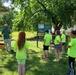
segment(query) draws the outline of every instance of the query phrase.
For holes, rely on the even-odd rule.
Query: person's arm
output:
[[[43,45],[45,45],[46,41],[46,34],[44,37]]]
[[[73,47],[73,40],[71,40],[68,45],[68,47],[69,49],[72,45]]]
[[[69,48],[72,46],[68,45],[68,49]]]
[[[11,31],[9,29],[9,34],[11,34]]]
[[[61,42],[63,38],[61,34]]]
[[[28,46],[29,48],[29,46],[27,41],[26,40],[25,47],[26,52],[28,59],[30,57],[29,52]]]
[[[63,33],[61,36],[61,43],[62,41],[62,40],[64,37]]]
[[[3,29],[2,31],[2,35],[4,35],[5,34]]]
[[[68,44],[70,41],[70,36],[68,36]]]
[[[15,41],[13,45],[13,49],[15,53],[17,49],[17,41]]]
[[[46,40],[44,38],[44,42],[43,45],[45,45]]]
[[[50,44],[54,43],[52,41],[52,34],[51,37]]]
[[[29,58],[30,57],[28,48],[26,48],[27,57]]]
[[[61,43],[61,41],[57,40],[58,43]]]
[[[60,43],[61,43],[61,38],[59,41],[59,38],[57,38],[57,42]]]

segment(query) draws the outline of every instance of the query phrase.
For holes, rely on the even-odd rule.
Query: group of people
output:
[[[54,50],[55,56],[56,58],[52,61],[59,61],[60,60],[59,56],[60,58],[60,54],[64,54],[65,52],[65,46],[66,40],[66,36],[64,32],[60,35],[60,31],[58,29],[55,33],[54,43],[52,40],[53,38],[51,33],[50,35],[48,30],[45,31],[43,46],[43,53],[44,51],[42,58],[40,59],[44,59],[48,58],[49,50],[49,45],[51,50],[52,49],[51,46],[52,42],[54,45]],[[18,35],[18,39],[15,41],[14,46],[14,50],[16,53],[16,57],[18,64],[18,74],[21,75],[25,75],[25,64],[27,57],[29,58],[30,57],[29,54],[28,45],[28,41],[26,39],[26,33],[24,31],[20,31]],[[76,56],[76,30],[72,30],[71,32],[71,36],[69,40],[68,47],[68,52],[67,52],[69,59],[69,63],[70,71],[66,74],[69,75],[75,75],[75,69],[74,64]],[[10,50],[12,50],[10,36],[9,38],[9,34],[11,34],[10,30],[9,29],[7,24],[5,24],[4,26],[4,30],[3,28],[2,33],[4,37],[5,48],[7,51],[9,47]],[[62,50],[60,53],[60,46]]]
[[[50,35],[48,30],[45,31],[44,39],[43,48],[43,53],[44,51],[42,58],[40,59],[44,59],[48,58],[49,50],[49,45],[51,47],[51,43],[55,44],[54,45],[54,47],[55,59],[52,61],[57,61],[57,63],[60,59],[60,54],[64,54],[65,52],[66,36],[64,30],[60,35],[60,31],[58,29],[55,33],[55,36],[53,37],[55,37],[53,42],[52,43],[52,38],[53,38],[51,33]],[[68,48],[67,52],[69,59],[69,63],[70,71],[66,74],[69,75],[75,75],[75,67],[74,67],[76,55],[76,30],[74,29],[72,29],[70,35],[69,37],[68,35],[68,42],[67,40],[68,44]],[[60,49],[61,47],[61,51],[60,53]],[[51,49],[52,48],[50,48],[50,49]]]
[[[49,33],[49,31],[47,30],[45,31],[45,35],[44,35],[44,43],[43,44],[44,55],[43,55],[42,59],[46,59],[48,57],[48,53],[49,53],[49,46],[50,46],[50,50],[52,51],[52,44],[54,44],[54,52],[56,57],[54,60],[54,61],[59,61],[59,56],[60,54],[64,54],[65,53],[65,49],[64,49],[65,48],[65,43],[66,43],[66,36],[64,31],[62,32],[62,34],[60,34],[60,31],[58,30],[55,33],[54,37],[53,37],[53,35]],[[60,52],[60,46],[62,48],[62,51]],[[55,37],[55,38],[54,37]],[[54,38],[54,39],[53,38]],[[53,41],[54,40],[54,41]]]

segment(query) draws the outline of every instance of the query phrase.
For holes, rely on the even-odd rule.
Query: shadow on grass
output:
[[[3,51],[1,55],[2,55],[0,65],[1,63],[0,70],[1,68],[0,73],[0,75],[4,74],[5,73],[9,73],[7,71],[14,73],[12,72],[17,71],[17,63],[15,58],[15,54],[13,52],[12,54],[9,52],[7,52]],[[13,74],[12,73],[12,75],[13,75]]]
[[[49,57],[49,61],[48,59],[46,64],[47,68],[46,70],[48,73],[48,75],[66,75],[66,74],[68,70],[68,64],[66,56],[66,54],[61,56],[61,58],[59,62],[54,62],[53,59],[55,58],[53,53],[51,57],[51,54]]]
[[[26,75],[66,75],[66,74],[69,69],[68,63],[68,59],[66,54],[60,56],[61,58],[59,62],[53,62],[53,60],[55,57],[54,53],[53,52],[49,54],[49,58],[45,60],[40,60],[39,54],[41,53],[39,52],[37,52],[33,50],[30,50],[30,57],[31,58],[27,59],[25,67],[26,67]],[[11,57],[7,57],[7,54],[6,56],[6,60],[5,58],[3,62],[6,62],[4,61],[9,60],[4,64],[3,65],[4,69],[7,69],[12,72],[15,71],[17,71],[17,65],[18,67],[17,62],[15,58],[15,54],[11,54],[9,53],[8,54],[13,56]],[[2,72],[4,71],[0,70],[0,74],[4,73]]]
[[[2,69],[1,71],[0,69],[0,75],[4,74],[3,73]]]
[[[8,61],[4,66],[5,69],[9,69],[7,70],[14,72],[12,71],[17,71],[17,64],[16,59],[12,57],[13,58],[8,59]]]
[[[38,53],[35,52],[33,50],[32,53],[33,54],[35,55],[32,55],[31,59],[27,60],[26,65],[26,67],[27,75],[31,74],[29,75],[66,75],[67,72],[69,67],[68,66],[68,61],[67,63],[68,60],[67,59],[66,54],[61,56],[62,57],[60,61],[58,62],[54,62],[53,60],[55,57],[54,53],[49,54],[49,58],[45,60],[40,60],[39,56],[38,58]],[[28,73],[29,72],[31,73]]]

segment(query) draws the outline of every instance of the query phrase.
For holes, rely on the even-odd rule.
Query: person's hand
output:
[[[5,33],[2,34],[5,35]]]
[[[62,45],[62,42],[59,43]]]

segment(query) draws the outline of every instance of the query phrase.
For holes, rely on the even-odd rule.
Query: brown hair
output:
[[[25,43],[25,41],[26,35],[24,31],[20,31],[18,37],[18,48],[20,51],[23,47]]]

